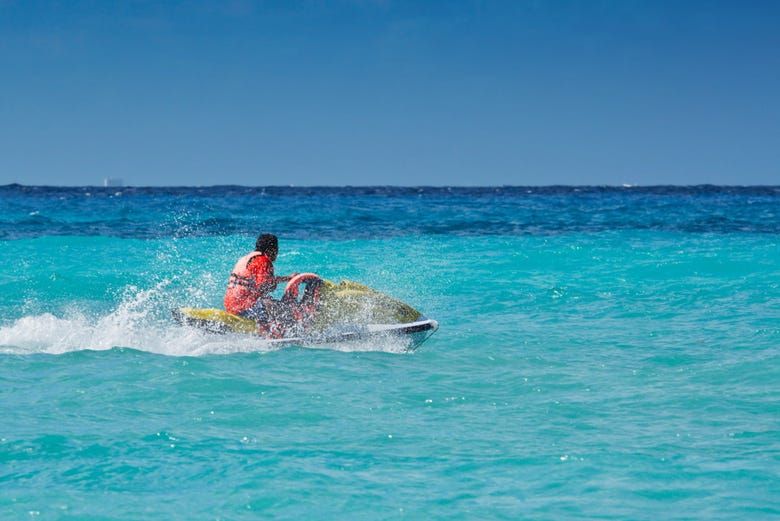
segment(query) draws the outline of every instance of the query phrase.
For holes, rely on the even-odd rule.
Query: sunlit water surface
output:
[[[774,188],[602,188],[370,189],[223,188],[163,189],[0,188],[0,519],[253,519],[259,516],[298,519],[477,519],[771,519],[780,514],[780,191]],[[441,324],[440,331],[414,353],[388,342],[321,349],[273,349],[258,339],[208,335],[173,324],[169,309],[178,306],[219,306],[229,269],[261,230],[278,233],[281,243],[277,272],[313,271],[331,280],[360,280],[411,304]]]

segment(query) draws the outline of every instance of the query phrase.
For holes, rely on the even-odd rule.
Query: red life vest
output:
[[[258,299],[273,289],[275,285],[270,281],[272,285],[265,287],[259,287],[254,276],[247,267],[254,258],[265,254],[257,251],[253,251],[239,259],[236,263],[230,275],[224,300],[225,308],[229,313],[238,314],[252,307]],[[271,276],[273,276],[273,270],[271,267]]]

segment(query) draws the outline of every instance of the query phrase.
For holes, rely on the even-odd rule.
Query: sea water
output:
[[[0,519],[19,519],[767,519],[780,517],[780,189],[771,187],[479,188],[50,188],[0,186]],[[358,280],[411,304],[440,323],[440,330],[414,353],[383,342],[327,349],[271,348],[258,339],[208,335],[173,324],[169,310],[179,306],[219,307],[232,263],[250,249],[260,231],[281,237],[277,273],[313,271],[330,280]]]

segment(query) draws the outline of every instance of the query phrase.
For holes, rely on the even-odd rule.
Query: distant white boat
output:
[[[120,178],[104,178],[103,182],[103,186],[106,187],[122,187],[123,185],[123,180]]]

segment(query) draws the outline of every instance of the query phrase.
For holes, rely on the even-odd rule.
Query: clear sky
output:
[[[330,1],[69,1],[0,0],[0,183],[98,185],[104,177],[117,177],[132,185],[285,185],[698,184],[780,184],[780,2],[656,1]]]

